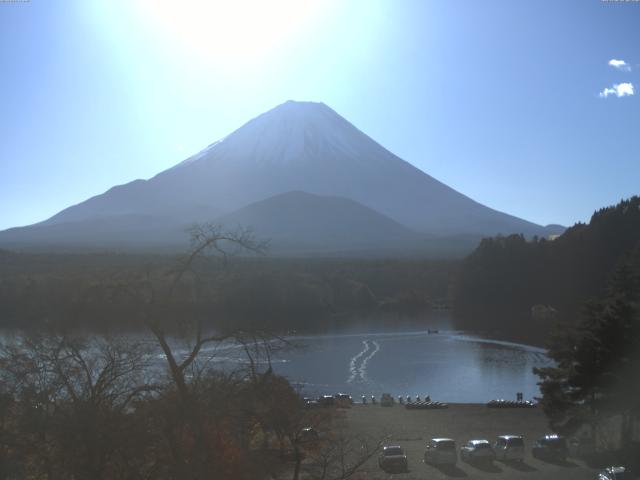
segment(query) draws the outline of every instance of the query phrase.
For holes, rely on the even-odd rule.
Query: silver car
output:
[[[524,438],[519,435],[503,435],[497,437],[496,443],[494,445],[494,449],[497,460],[507,461],[512,460],[523,462],[525,454],[524,443]]]
[[[475,439],[467,442],[460,450],[460,458],[462,461],[471,462],[475,461],[482,462],[492,462],[495,458],[495,453],[489,441],[484,439]]]
[[[445,464],[454,465],[457,463],[457,450],[455,440],[448,438],[433,438],[428,443],[424,455],[424,462],[427,463],[439,465]]]

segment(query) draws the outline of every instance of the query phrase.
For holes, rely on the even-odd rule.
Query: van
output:
[[[524,438],[519,435],[504,435],[498,436],[494,445],[494,449],[497,460],[514,460],[522,462],[524,461],[524,456],[525,452],[524,445]]]

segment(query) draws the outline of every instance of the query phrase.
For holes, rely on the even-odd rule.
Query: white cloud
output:
[[[611,59],[608,63],[608,65],[621,71],[627,71],[627,72],[631,70],[631,66],[624,61],[625,60]]]
[[[615,84],[610,88],[606,88],[598,95],[602,98],[606,98],[612,95],[614,95],[619,98],[634,95],[634,86],[630,83],[622,83],[620,84]]]

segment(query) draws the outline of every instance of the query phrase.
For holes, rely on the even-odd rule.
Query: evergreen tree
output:
[[[584,425],[590,425],[594,434],[599,423],[613,416],[621,416],[623,428],[621,433],[623,442],[629,442],[632,430],[632,423],[640,411],[640,388],[637,381],[637,372],[640,367],[640,284],[637,274],[629,266],[630,262],[617,269],[604,299],[587,305],[583,319],[577,326],[558,329],[549,343],[549,356],[556,362],[555,366],[533,370],[541,379],[540,385],[542,394],[541,404],[550,421],[551,427],[564,434],[571,434]]]
[[[607,283],[619,265],[628,260],[630,253],[640,248],[640,196],[635,196],[616,205],[596,211],[588,224],[576,224],[554,241],[535,239],[528,241],[521,235],[514,235],[484,239],[475,251],[463,261],[454,284],[454,309],[456,328],[486,332],[494,336],[503,336],[531,343],[543,343],[558,320],[575,325],[575,319],[580,318],[584,303],[590,298],[605,296]],[[548,319],[534,318],[531,308],[538,305],[553,308],[554,316]]]

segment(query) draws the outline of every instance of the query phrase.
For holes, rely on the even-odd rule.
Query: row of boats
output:
[[[448,408],[448,404],[446,403],[427,401],[420,402],[414,402],[406,403],[405,406],[406,409],[444,409]]]
[[[419,395],[414,398],[408,396],[406,397],[400,396],[396,399],[388,393],[383,393],[380,399],[380,405],[384,407],[388,406],[392,406],[396,403],[403,405],[408,409],[446,409],[449,405],[446,403],[432,401],[429,395],[426,395],[422,401]],[[322,395],[318,399],[304,398],[305,405],[309,407],[314,406],[330,406],[334,405],[343,406],[348,406],[354,403],[350,395],[342,393],[332,395]],[[514,400],[494,399],[486,403],[487,408],[535,408],[536,404],[529,400]],[[373,394],[370,398],[370,404],[375,405],[379,402]],[[363,405],[369,404],[367,397],[363,395],[361,400]]]
[[[537,406],[534,402],[527,400],[519,401],[515,401],[500,399],[496,399],[489,401],[486,405],[490,408],[534,408]]]

